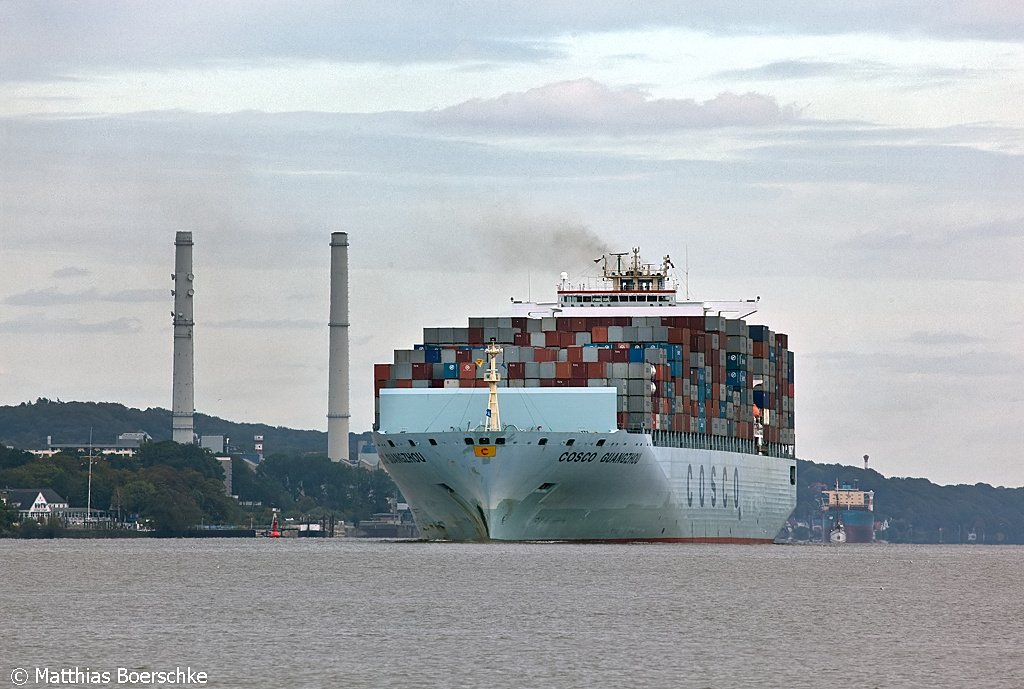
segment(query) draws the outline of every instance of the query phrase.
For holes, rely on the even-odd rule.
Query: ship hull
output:
[[[422,535],[427,539],[462,541],[636,541],[770,543],[796,505],[795,460],[719,450],[655,446],[649,435],[620,431],[605,433],[564,433],[508,429],[499,434],[464,432],[374,434],[381,461],[406,498]]]
[[[846,543],[869,543],[874,542],[874,511],[844,509],[830,511],[829,518],[834,520],[837,515],[842,522],[846,535]]]

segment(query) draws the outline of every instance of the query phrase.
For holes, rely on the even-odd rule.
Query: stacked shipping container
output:
[[[748,325],[742,320],[711,316],[637,316],[629,317],[470,318],[467,328],[424,328],[423,342],[410,350],[395,350],[394,363],[374,365],[375,399],[382,388],[435,388],[486,387],[484,346],[492,338],[503,347],[501,385],[513,387],[615,387],[618,391],[618,425],[621,429],[709,434],[714,436],[754,439],[755,419],[762,421],[764,442],[789,446],[795,445],[793,406],[793,354],[788,348],[788,337],[760,325]]]

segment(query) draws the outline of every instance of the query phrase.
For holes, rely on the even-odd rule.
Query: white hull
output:
[[[716,450],[653,446],[650,436],[620,431],[604,433],[525,431],[509,428],[499,434],[460,431],[374,434],[380,459],[410,505],[418,527],[425,538],[460,541],[500,540],[771,542],[796,505],[795,459]]]

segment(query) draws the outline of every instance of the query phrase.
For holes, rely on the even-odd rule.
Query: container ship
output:
[[[793,402],[793,358],[786,335],[745,321],[757,311],[758,300],[699,302],[678,299],[678,283],[670,277],[672,262],[666,255],[660,264],[643,264],[639,249],[596,258],[601,273],[577,284],[562,273],[554,303],[512,301],[504,317],[470,318],[467,327],[424,328],[422,343],[394,352],[393,363],[375,364],[375,443],[381,462],[403,493],[423,538],[460,541],[649,541],[750,543],[771,542],[796,505],[796,471]]]
[[[834,542],[861,543],[870,543],[874,541],[874,516],[873,491],[860,490],[858,484],[845,482],[841,483],[837,480],[834,488],[822,491],[820,499],[825,534],[843,533],[841,541],[834,537],[830,538]]]

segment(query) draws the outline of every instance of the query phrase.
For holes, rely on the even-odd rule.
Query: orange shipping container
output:
[[[595,343],[606,343],[608,340],[608,326],[595,326],[591,331],[591,341]]]

